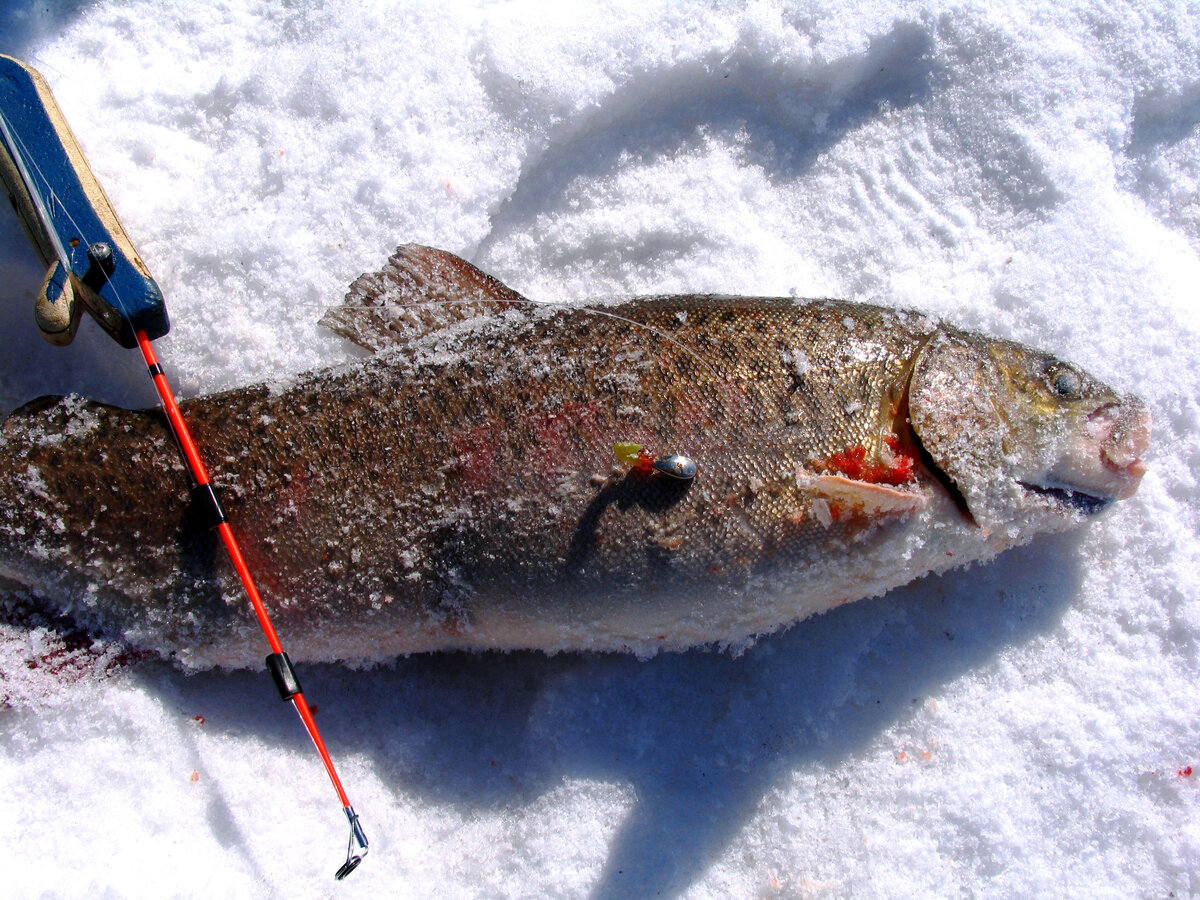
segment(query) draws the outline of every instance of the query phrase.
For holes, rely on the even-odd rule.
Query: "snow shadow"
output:
[[[336,666],[302,666],[300,676],[332,752],[364,754],[395,793],[453,807],[462,812],[501,810],[517,812],[571,778],[633,786],[637,802],[615,829],[601,875],[590,896],[597,899],[678,895],[715,863],[771,789],[798,771],[827,772],[868,751],[881,732],[916,715],[959,676],[986,664],[1005,649],[1053,629],[1078,591],[1080,575],[1074,536],[1064,534],[1009,553],[994,563],[923,580],[879,599],[850,604],[763,640],[740,656],[711,651],[664,654],[646,661],[616,654],[454,653],[407,658],[385,667],[355,672]],[[264,673],[207,673],[190,677],[154,664],[140,671],[185,718],[202,712],[210,729],[249,735],[303,752],[307,740],[290,710],[273,696]],[[371,834],[385,854],[388,836]]]
[[[85,313],[74,341],[67,347],[55,347],[42,338],[34,323],[34,301],[45,273],[34,249],[27,239],[16,215],[5,201],[0,211],[0,334],[4,335],[6,351],[0,355],[0,420],[17,407],[40,396],[73,393],[127,408],[154,406],[157,399],[138,352],[122,348]]]
[[[36,66],[36,59],[26,58],[43,39],[52,39],[62,32],[69,21],[94,4],[91,0],[39,0],[35,2],[23,2],[19,0],[0,0],[0,53],[18,58]]]
[[[676,63],[667,68],[636,73],[586,113],[569,117],[525,148],[525,166],[511,194],[495,209],[488,234],[475,251],[476,258],[484,258],[491,246],[542,214],[561,208],[565,191],[577,179],[600,179],[633,160],[644,162],[676,155],[702,143],[712,132],[743,135],[746,159],[778,177],[793,178],[806,170],[821,153],[886,108],[905,108],[929,95],[935,71],[930,34],[918,24],[897,22],[890,32],[871,38],[866,52],[799,67],[764,57],[760,49],[743,49],[720,57]],[[479,51],[472,63],[493,104],[505,118],[535,132],[549,110],[530,109],[528,97],[516,78],[495,70],[486,51]]]
[[[1148,154],[1162,145],[1171,145],[1186,139],[1200,123],[1200,80],[1186,85],[1178,91],[1157,90],[1141,94],[1134,103],[1127,152],[1136,156]]]

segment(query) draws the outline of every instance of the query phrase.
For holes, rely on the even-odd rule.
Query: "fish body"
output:
[[[276,625],[295,659],[369,661],[417,651],[459,648],[655,651],[707,644],[736,646],[808,616],[1067,527],[1136,489],[1150,432],[1146,408],[1047,354],[959,331],[921,314],[831,300],[801,301],[709,296],[661,297],[587,306],[534,304],[449,253],[411,245],[399,249],[382,272],[361,277],[324,323],[373,352],[352,364],[188,401],[182,406]],[[64,398],[30,404],[6,420],[0,452],[0,581],[45,599],[80,622],[194,667],[260,665],[266,647],[226,558],[187,493],[187,477],[161,415]],[[617,458],[620,443],[694,464],[696,477],[682,480]]]

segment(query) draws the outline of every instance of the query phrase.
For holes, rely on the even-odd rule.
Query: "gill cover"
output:
[[[989,529],[998,523],[993,512],[998,500],[1000,477],[999,461],[1003,454],[1003,442],[996,410],[989,397],[990,389],[998,381],[994,363],[965,334],[942,328],[933,334],[919,352],[913,366],[908,395],[910,424],[923,451],[926,463],[964,509],[980,526]]]

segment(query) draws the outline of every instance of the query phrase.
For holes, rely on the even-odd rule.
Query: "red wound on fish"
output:
[[[841,474],[851,479],[868,483],[896,486],[912,480],[914,476],[914,458],[900,452],[900,440],[895,435],[889,435],[884,438],[884,443],[891,452],[891,462],[869,463],[866,459],[866,450],[861,444],[833,454],[824,461],[823,467]]]

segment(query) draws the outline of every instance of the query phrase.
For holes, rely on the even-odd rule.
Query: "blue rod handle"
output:
[[[48,270],[35,305],[35,317],[42,334],[53,343],[66,344],[74,337],[81,307],[87,310],[106,332],[126,348],[138,347],[136,332],[145,331],[152,340],[168,333],[169,323],[162,294],[137,253],[88,164],[44,78],[36,70],[12,58],[0,54],[0,178],[28,234]]]

